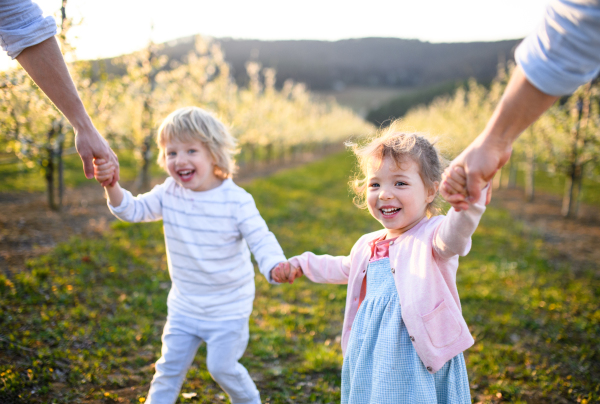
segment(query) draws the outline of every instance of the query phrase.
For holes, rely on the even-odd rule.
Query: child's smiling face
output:
[[[206,191],[215,188],[221,184],[223,180],[216,176],[214,170],[214,159],[205,145],[200,141],[190,141],[186,142],[176,141],[169,141],[165,146],[165,157],[166,167],[169,174],[178,183],[185,188],[194,191]]]
[[[413,227],[426,216],[426,206],[434,200],[438,185],[437,181],[429,190],[425,185],[419,173],[419,166],[412,158],[406,157],[399,167],[391,157],[385,157],[378,168],[376,163],[370,165],[367,174],[367,191],[366,200],[369,211],[388,231],[388,238],[397,237]]]

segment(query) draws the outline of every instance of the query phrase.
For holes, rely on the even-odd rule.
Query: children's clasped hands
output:
[[[289,282],[291,285],[295,279],[300,277],[304,274],[301,268],[293,267],[288,261],[282,262],[272,269],[271,274],[272,279],[279,283]]]

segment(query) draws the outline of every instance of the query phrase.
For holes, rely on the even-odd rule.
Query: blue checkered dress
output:
[[[342,371],[342,404],[426,404],[437,403],[454,404],[471,403],[468,378],[464,358],[462,353],[449,360],[439,371],[432,375],[426,369],[413,346],[402,318],[401,308],[388,257],[369,263],[367,274],[367,292],[353,323]]]

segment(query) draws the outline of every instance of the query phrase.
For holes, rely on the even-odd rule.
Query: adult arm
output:
[[[55,37],[51,37],[36,45],[26,48],[17,56],[17,60],[35,82],[65,116],[74,128],[76,136],[75,143],[78,152],[82,160],[86,177],[94,178],[93,159],[98,158],[110,161],[115,165],[115,171],[110,185],[114,185],[119,180],[119,169],[118,158],[110,148],[107,142],[96,129],[81,100],[69,73]]]
[[[515,56],[518,65],[513,74],[504,95],[485,129],[477,139],[452,163],[451,168],[462,165],[467,173],[467,191],[472,200],[478,200],[480,190],[506,162],[510,155],[512,144],[524,130],[540,116],[559,96],[570,94],[579,86],[591,80],[600,73],[600,0],[555,0],[548,6],[543,20],[536,31],[529,35],[517,48]],[[454,192],[443,183],[441,189],[442,195],[456,208],[468,208],[462,195]]]
[[[50,16],[44,16],[39,6],[30,0],[0,0],[0,43],[9,56],[19,62],[37,84],[71,123],[76,133],[76,147],[82,159],[85,173],[88,178],[93,178],[93,158],[100,158],[112,161],[115,167],[115,172],[110,182],[114,185],[119,178],[118,160],[104,139],[95,128],[81,101],[67,68],[54,35],[57,31],[55,20]]]
[[[558,97],[546,94],[536,88],[527,80],[522,69],[517,65],[512,75],[504,94],[484,130],[450,165],[449,170],[451,170],[456,166],[464,167],[467,178],[466,190],[471,201],[479,200],[481,191],[497,172],[509,159],[512,149],[512,144],[524,130],[555,102]],[[465,200],[464,196],[458,193],[452,193],[452,189],[443,181],[441,188],[442,196],[457,209],[467,209],[468,205]]]

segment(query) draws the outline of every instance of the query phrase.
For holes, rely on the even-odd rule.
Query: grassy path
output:
[[[166,312],[166,296],[170,285],[165,263],[161,223],[133,225],[118,222],[104,238],[93,240],[74,239],[59,246],[50,254],[29,263],[29,270],[10,279],[0,277],[0,403],[142,402],[160,350],[160,336]],[[592,273],[573,276],[567,263],[547,261],[542,241],[511,220],[505,211],[489,208],[475,236],[471,255],[461,260],[459,284],[464,313],[477,342],[466,354],[474,402],[589,403],[600,401],[600,280]],[[243,361],[256,381],[265,403],[338,403],[342,360],[339,339],[346,291],[344,286],[312,284],[304,278],[293,285],[271,286],[258,274],[256,278],[257,296],[251,321],[251,339]],[[289,256],[309,250],[319,253],[346,254],[360,235],[378,228],[378,223],[352,205],[347,186],[354,159],[346,154],[338,154],[322,161],[252,182],[246,188],[252,193],[263,216]],[[181,392],[197,394],[192,399],[181,396],[179,402],[214,403],[228,401],[211,379],[204,366],[205,350],[201,348]]]

